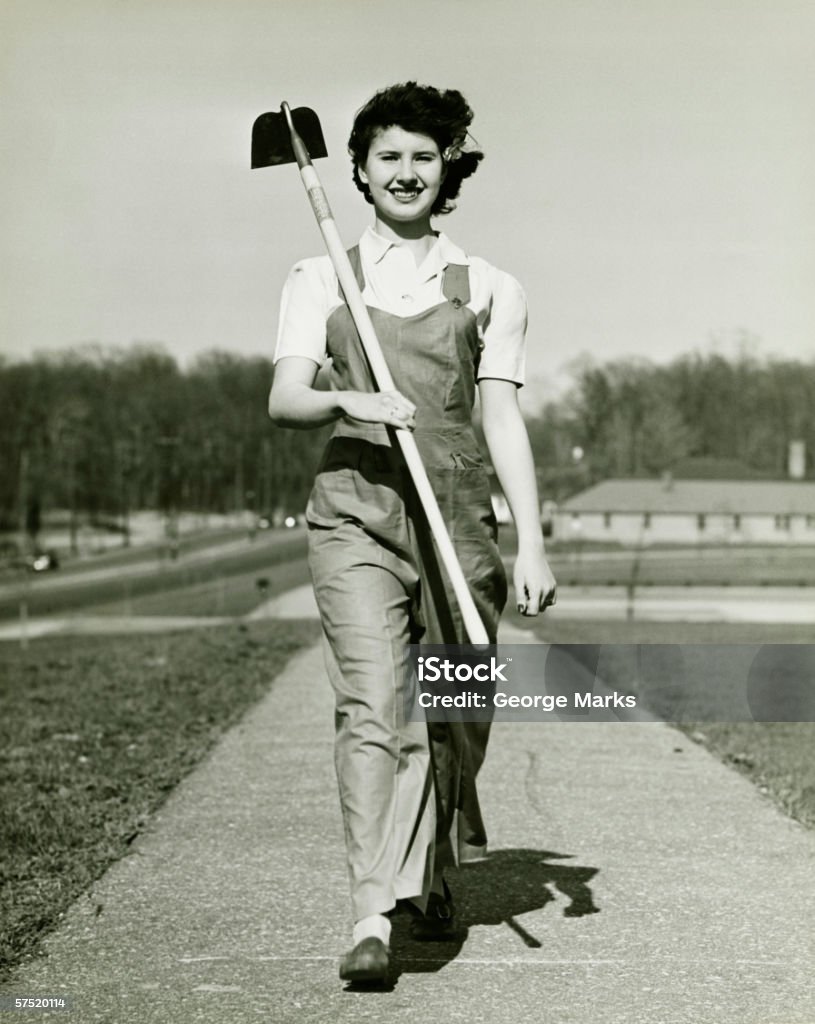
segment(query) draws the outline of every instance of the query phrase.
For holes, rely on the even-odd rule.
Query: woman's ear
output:
[[[361,164],[358,163],[356,166],[357,174],[361,182],[366,185],[369,184],[368,178]]]

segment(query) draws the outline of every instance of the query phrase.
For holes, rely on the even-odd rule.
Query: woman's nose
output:
[[[398,178],[401,183],[413,183],[416,179],[416,173],[412,161],[408,160],[405,160],[400,163],[398,174]]]

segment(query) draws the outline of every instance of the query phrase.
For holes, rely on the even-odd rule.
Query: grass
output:
[[[561,621],[544,616],[524,619],[512,610],[505,617],[514,625],[533,630],[538,640],[546,643],[620,645],[649,644],[684,645],[682,653],[690,667],[685,676],[688,686],[681,692],[682,712],[676,724],[690,739],[706,746],[715,756],[747,777],[788,815],[811,828],[815,824],[815,721],[743,721],[709,720],[732,711],[736,697],[743,701],[746,683],[744,665],[723,657],[717,665],[707,658],[705,663],[716,668],[716,679],[693,676],[694,646],[713,644],[722,645],[813,644],[813,627],[794,625],[711,623],[681,623]],[[643,692],[629,666],[618,666],[619,677],[614,678],[613,650],[603,663],[611,675],[607,682],[631,693]],[[811,711],[813,680],[808,678],[808,702]]]
[[[685,724],[681,728],[690,738],[707,746],[718,757],[744,775],[775,802],[786,814],[811,828],[815,828],[815,764],[812,757],[812,751],[815,744],[815,722],[779,722],[775,723],[706,723],[697,727]]]
[[[121,599],[83,608],[83,614],[91,615],[138,616],[239,616],[246,615],[272,597],[308,582],[310,578],[305,559],[297,559],[243,573],[222,576],[216,566],[198,572],[187,585],[181,585],[165,590],[131,597],[127,589],[126,579],[121,582]],[[262,580],[263,590],[257,584]]]
[[[149,636],[59,638],[39,641],[24,650],[10,644],[0,645],[0,943],[0,976],[35,949],[40,937],[55,925],[68,906],[114,861],[122,856],[170,791],[190,771],[227,728],[268,691],[271,681],[293,653],[319,636],[316,622],[290,622],[227,626],[211,630]]]
[[[804,624],[704,622],[661,622],[641,620],[608,620],[558,619],[545,614],[533,617],[522,617],[509,604],[502,620],[515,627],[532,630],[540,642],[572,644],[588,643],[597,644],[776,644],[815,643],[815,626]]]

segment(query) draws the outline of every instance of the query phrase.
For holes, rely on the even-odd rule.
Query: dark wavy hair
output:
[[[426,135],[435,141],[444,159],[446,174],[431,211],[433,215],[449,213],[456,207],[453,201],[459,194],[462,181],[474,174],[484,154],[478,150],[460,151],[467,137],[467,130],[473,119],[473,112],[460,92],[456,90],[441,90],[409,81],[381,89],[357,112],[348,144],[353,163],[353,180],[368,202],[372,203],[369,189],[359,176],[358,167],[366,161],[372,140],[378,131],[395,125],[409,132]]]

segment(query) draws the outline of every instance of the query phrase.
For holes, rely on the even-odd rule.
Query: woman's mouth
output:
[[[393,188],[389,190],[390,194],[399,202],[410,202],[419,196],[422,190],[417,188],[410,189],[402,188]]]

